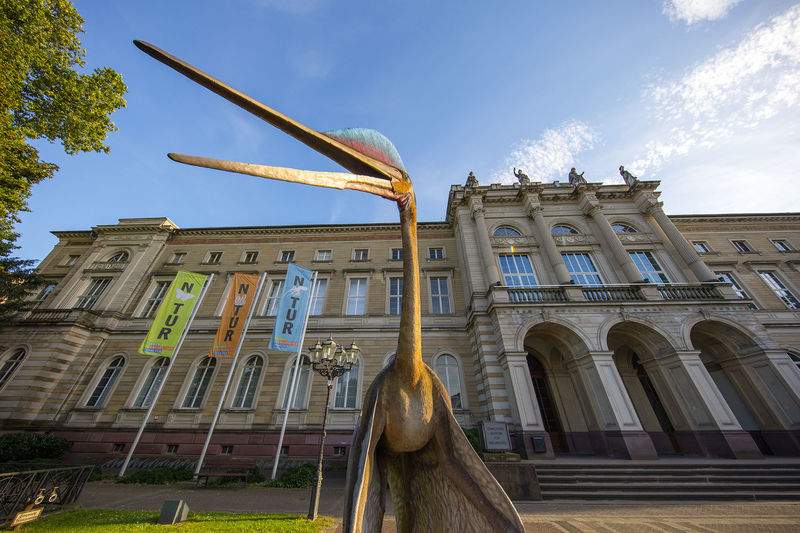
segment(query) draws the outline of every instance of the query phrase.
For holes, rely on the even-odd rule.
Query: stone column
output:
[[[659,359],[656,367],[651,363],[645,365],[649,376],[653,377],[656,370],[670,389],[674,403],[673,408],[679,409],[685,424],[676,424],[676,436],[684,452],[732,458],[760,458],[762,455],[749,433],[743,430],[700,358],[700,351],[680,351]],[[678,425],[684,426],[680,431]]]
[[[629,254],[620,241],[618,236],[611,226],[604,214],[598,200],[594,194],[584,194],[580,202],[580,206],[586,216],[590,216],[598,226],[603,237],[610,249],[617,263],[621,266],[626,279],[629,283],[646,283],[643,277],[633,262]]]
[[[477,232],[480,248],[482,261],[487,282],[489,286],[500,284],[500,277],[492,248],[484,215],[484,210],[481,199],[473,196],[470,201],[471,212],[477,227]]]
[[[555,274],[558,284],[570,284],[572,280],[561,256],[556,247],[546,222],[542,213],[542,209],[537,195],[533,194],[528,194],[526,200],[526,207],[528,216],[534,221],[535,238],[544,251],[548,261]]]
[[[643,429],[614,362],[612,352],[591,352],[577,359],[575,363],[582,377],[593,405],[597,420],[600,426],[589,433],[594,447],[602,449],[610,456],[632,459],[646,459],[657,458],[656,450],[649,436]]]
[[[651,196],[645,196],[638,202],[641,211],[649,214],[654,218],[661,229],[700,282],[718,282],[717,278],[703,262],[696,250],[686,240],[674,224],[663,211],[662,207],[663,203],[657,201]]]
[[[545,457],[553,457],[554,454],[549,436],[546,431],[527,362],[527,354],[523,352],[502,352],[498,358],[503,368],[506,380],[506,389],[510,391],[509,400],[513,401],[512,408],[518,418],[518,422],[522,430],[522,445],[529,459],[534,457],[533,445],[530,436],[544,436],[547,450]]]

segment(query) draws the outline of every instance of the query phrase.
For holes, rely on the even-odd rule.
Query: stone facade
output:
[[[657,181],[624,185],[533,183],[450,188],[445,222],[419,223],[424,358],[448,385],[458,419],[465,428],[486,420],[507,422],[516,450],[529,458],[567,453],[641,459],[673,454],[746,458],[773,455],[800,455],[800,231],[800,214],[666,216],[658,200]],[[275,453],[293,355],[265,349],[275,321],[269,306],[290,261],[317,271],[325,292],[309,321],[306,344],[329,335],[342,342],[356,341],[364,352],[356,370],[335,386],[328,423],[327,456],[345,455],[367,386],[394,352],[399,322],[398,278],[402,277],[399,224],[335,225],[180,229],[168,219],[128,219],[86,231],[54,231],[60,242],[38,267],[52,285],[31,300],[33,309],[0,334],[0,429],[49,430],[73,440],[73,453],[113,455],[127,452],[165,368],[160,358],[136,354],[164,288],[179,269],[215,274],[137,450],[137,455],[199,455],[233,360],[206,359],[233,272],[265,273],[266,281],[233,375],[209,452],[269,460]],[[325,395],[324,380],[305,369],[289,419],[285,450],[292,459],[316,455]]]

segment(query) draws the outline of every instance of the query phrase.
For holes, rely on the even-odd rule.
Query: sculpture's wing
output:
[[[381,531],[385,508],[386,468],[384,460],[377,451],[377,446],[383,431],[384,422],[381,410],[377,409],[377,389],[373,385],[367,393],[368,404],[366,403],[356,428],[349,456],[345,492],[345,503],[342,533],[376,533]]]
[[[436,436],[426,447],[417,452],[402,454],[389,460],[388,474],[398,531],[450,531],[482,533],[491,532],[499,533],[524,532],[524,528],[513,504],[472,447],[451,412],[444,398],[438,397],[436,409],[443,409],[446,414],[438,428]]]

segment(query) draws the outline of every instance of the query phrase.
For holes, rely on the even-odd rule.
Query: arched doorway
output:
[[[639,356],[634,352],[632,355],[631,363],[641,386],[647,398],[666,439],[661,439],[660,446],[654,443],[658,453],[664,455],[678,454],[680,449],[678,442],[675,435],[675,430],[652,382],[647,374],[646,370],[639,360]]]
[[[527,362],[537,401],[542,418],[544,426],[550,438],[554,453],[563,453],[567,451],[564,439],[563,429],[559,420],[552,394],[548,382],[545,369],[537,358],[529,352],[527,358]]]
[[[749,353],[759,348],[752,338],[738,329],[720,321],[705,320],[693,325],[690,336],[693,347],[700,351],[700,357],[706,369],[742,428],[750,434],[762,454],[772,455],[773,451],[764,437],[761,429],[774,423],[766,407],[760,400],[758,390],[750,380],[737,356],[741,353]]]

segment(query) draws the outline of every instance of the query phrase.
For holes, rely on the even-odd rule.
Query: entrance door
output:
[[[564,436],[552,398],[545,370],[537,358],[530,354],[527,354],[527,361],[539,408],[543,419],[543,423],[550,438],[554,453],[563,453],[567,451],[564,439]]]

